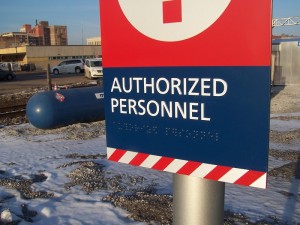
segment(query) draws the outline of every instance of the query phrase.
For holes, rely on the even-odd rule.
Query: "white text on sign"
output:
[[[125,77],[119,78],[115,77],[112,84],[111,93],[136,94],[140,96],[146,95],[166,95],[210,97],[221,97],[227,94],[228,88],[227,82],[222,79],[216,78],[169,78],[169,79],[162,77],[158,78],[132,77]],[[122,98],[111,98],[111,113],[132,114],[142,116],[147,115],[152,117],[156,117],[158,116],[178,119],[179,118],[183,119],[207,121],[212,120],[209,116],[205,114],[205,103],[182,101],[184,102],[172,101],[164,101],[140,99],[126,98],[124,94]]]

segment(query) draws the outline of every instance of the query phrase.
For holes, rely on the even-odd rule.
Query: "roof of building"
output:
[[[272,40],[272,44],[278,44],[284,42],[300,42],[300,37],[295,37],[297,38],[292,38],[278,39],[274,39]]]

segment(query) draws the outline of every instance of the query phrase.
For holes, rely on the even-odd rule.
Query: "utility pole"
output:
[[[17,62],[18,61],[17,58],[17,45],[18,47],[17,40],[16,41],[17,37],[15,34],[15,41],[14,46],[16,50],[15,61]]]
[[[18,49],[17,51],[18,46],[15,46],[16,52],[16,60],[14,61],[18,62]]]
[[[83,44],[83,23],[82,25],[82,46]]]
[[[49,91],[53,90],[52,89],[51,73],[50,70],[50,64],[48,64],[47,67],[47,86]]]

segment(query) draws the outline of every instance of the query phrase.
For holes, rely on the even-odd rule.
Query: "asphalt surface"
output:
[[[35,71],[33,72],[16,72],[16,79],[12,81],[8,81],[0,80],[0,95],[5,94],[12,93],[16,93],[25,90],[35,88],[47,88],[48,86],[47,79],[47,75],[45,71]],[[85,77],[84,78],[84,73],[79,73],[81,74],[63,74],[55,75],[51,74],[51,80],[53,85],[57,85],[58,86],[63,85],[67,85],[81,83],[88,83],[92,81]]]

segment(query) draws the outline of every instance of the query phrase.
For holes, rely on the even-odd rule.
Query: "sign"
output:
[[[270,84],[271,24],[271,0],[130,0],[100,0],[102,50],[103,56],[107,146],[108,160],[165,171],[265,189],[268,163]]]

